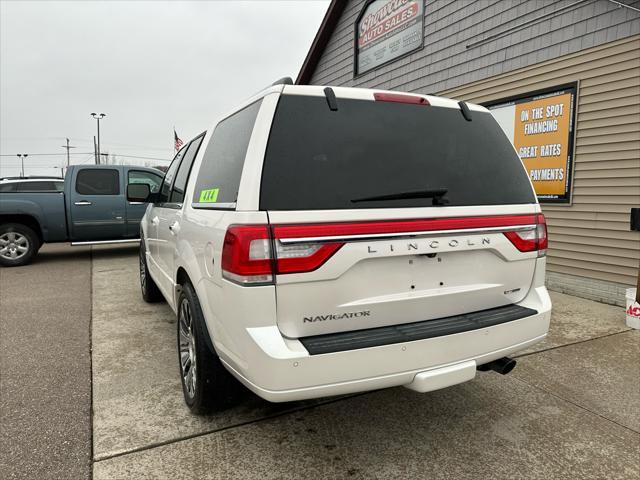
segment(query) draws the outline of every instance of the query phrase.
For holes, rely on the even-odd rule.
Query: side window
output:
[[[236,203],[243,165],[256,118],[261,104],[261,99],[220,122],[216,127],[206,148],[196,183],[193,202],[198,203]]]
[[[201,144],[204,137],[204,133],[192,141],[189,145],[176,175],[171,194],[170,201],[172,203],[182,203],[184,200],[184,195],[190,171],[195,158],[199,150]]]
[[[128,184],[140,184],[145,183],[149,185],[151,193],[156,193],[159,191],[162,180],[163,177],[159,174],[151,173],[153,172],[144,171],[130,170],[128,173]]]
[[[15,183],[12,183],[0,184],[0,193],[15,192],[16,190],[17,183],[13,182]]]
[[[173,179],[179,166],[181,160],[185,152],[188,147],[183,148],[177,153],[165,174],[156,203],[165,203],[169,201],[170,190]]]
[[[54,186],[56,191],[59,192],[63,192],[64,190],[64,182],[62,181],[58,181],[60,182],[54,182]]]
[[[119,195],[120,191],[119,184],[119,174],[118,170],[112,169],[83,169],[78,172],[76,179],[76,193],[83,195]]]

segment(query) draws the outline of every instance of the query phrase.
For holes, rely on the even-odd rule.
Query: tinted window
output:
[[[22,192],[54,192],[59,190],[56,187],[56,182],[52,181],[35,181],[31,182],[24,182],[18,183],[17,191]]]
[[[266,210],[345,209],[432,206],[433,198],[419,198],[352,202],[357,199],[415,191],[445,189],[450,206],[532,203],[536,201],[526,173],[511,144],[490,114],[474,111],[472,121],[466,121],[458,109],[373,101],[338,99],[338,111],[330,111],[324,97],[284,96],[279,101],[270,136],[263,169],[260,208]]]
[[[183,160],[178,170],[173,186],[170,201],[173,203],[182,203],[184,199],[184,195],[190,171],[194,160],[204,137],[204,133],[191,142],[188,147]]]
[[[236,203],[240,179],[248,146],[257,114],[262,101],[258,101],[220,122],[216,127],[205,151],[196,184],[193,201],[200,203]]]
[[[128,174],[128,184],[140,184],[145,183],[149,185],[151,193],[155,193],[158,192],[163,178],[161,174],[156,174],[151,172],[145,171],[130,170]]]
[[[85,195],[119,195],[119,172],[114,169],[83,169],[78,172],[76,180],[76,190],[78,194]]]
[[[168,202],[170,193],[171,185],[182,158],[187,148],[182,148],[177,154],[165,174],[161,188],[158,196],[157,203],[163,203]]]
[[[5,184],[0,184],[0,193],[13,192],[17,191],[16,190],[16,183],[7,183]]]

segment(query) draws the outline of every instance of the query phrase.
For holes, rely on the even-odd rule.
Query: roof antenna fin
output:
[[[338,109],[337,99],[333,90],[331,87],[326,87],[324,90],[324,94],[325,94],[328,105],[331,111],[337,111]]]
[[[461,112],[464,118],[468,121],[472,121],[471,111],[470,110],[465,101],[459,101],[458,104],[460,106]]]

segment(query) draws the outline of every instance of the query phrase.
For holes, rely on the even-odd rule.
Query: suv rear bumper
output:
[[[545,286],[530,289],[528,296],[516,305],[538,312],[524,318],[453,334],[365,348],[311,355],[299,340],[284,339],[276,326],[245,329],[252,341],[242,343],[251,351],[245,352],[246,366],[242,369],[221,355],[222,362],[241,382],[256,394],[272,402],[292,401],[358,392],[403,385],[422,392],[439,389],[472,379],[475,375],[475,367],[526,348],[544,339],[547,334],[550,320],[551,302]]]

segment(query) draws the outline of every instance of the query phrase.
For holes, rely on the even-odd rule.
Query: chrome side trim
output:
[[[236,202],[228,203],[207,203],[193,202],[191,204],[192,208],[197,209],[201,209],[224,210],[236,210]]]
[[[71,242],[72,247],[73,246],[98,245],[113,244],[136,243],[140,243],[140,239],[125,239],[115,240],[95,241],[91,241]]]
[[[462,234],[471,234],[498,233],[510,231],[521,231],[535,229],[537,225],[533,224],[529,225],[523,225],[499,227],[446,230],[411,232],[403,232],[375,234],[351,235],[292,238],[277,239],[283,244],[305,243],[316,242],[341,241],[356,241],[377,240],[389,238],[395,238],[399,239],[404,238],[443,236]]]

